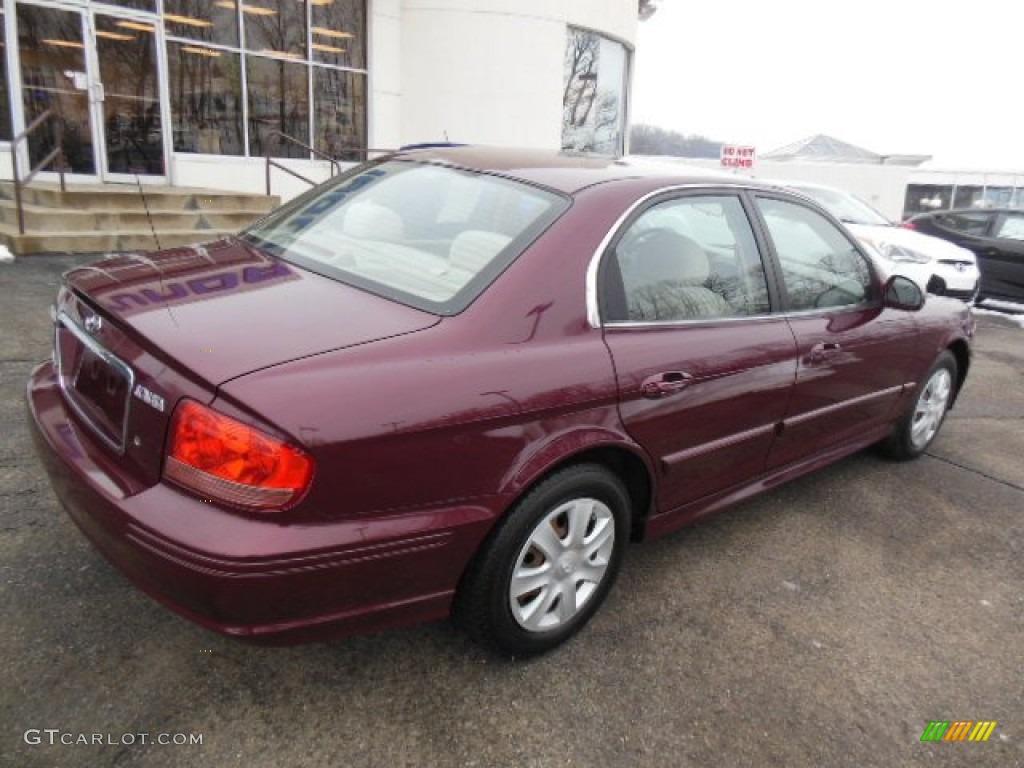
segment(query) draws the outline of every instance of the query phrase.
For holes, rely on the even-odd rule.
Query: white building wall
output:
[[[401,144],[446,141],[558,149],[561,144],[563,69],[567,24],[590,29],[633,46],[638,22],[636,3],[629,0],[520,0],[401,0],[402,65]]]
[[[916,169],[911,167],[882,165],[792,162],[779,162],[767,160],[757,160],[753,169],[736,173],[758,179],[785,181],[801,181],[831,186],[853,194],[867,202],[890,219],[897,222],[902,219],[906,190],[911,175]],[[709,168],[722,168],[718,159],[684,159],[683,163]]]
[[[179,153],[172,156],[171,171],[174,186],[206,188],[260,194],[266,192],[266,161],[262,158],[249,158]],[[283,202],[308,190],[311,185],[272,165],[271,170],[271,194],[279,196]],[[330,165],[325,162],[275,158],[275,162],[282,164],[316,183],[326,181],[330,176]]]
[[[867,202],[891,220],[898,222],[902,220],[907,183],[912,168],[903,166],[853,164],[799,163],[761,161],[756,164],[752,174],[753,178],[802,181],[832,186],[853,194]]]
[[[402,145],[403,51],[401,0],[370,0],[368,24],[368,68],[369,76],[368,121],[368,143],[370,148],[392,149]]]

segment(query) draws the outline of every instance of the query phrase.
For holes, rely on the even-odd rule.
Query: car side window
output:
[[[936,215],[937,224],[942,227],[958,232],[971,235],[984,236],[988,230],[990,215],[982,212],[961,212]]]
[[[816,211],[801,205],[771,198],[756,198],[775,249],[790,309],[798,311],[864,304],[872,299],[873,274],[866,259],[834,224]]]
[[[770,309],[765,273],[748,218],[737,196],[714,195],[678,198],[657,204],[645,211],[625,229],[612,252],[606,256],[602,276],[602,315],[608,321],[671,322],[695,319],[741,317],[768,313]]]
[[[1017,240],[1024,240],[1024,214],[1017,214],[1007,213],[1003,218],[995,237]]]

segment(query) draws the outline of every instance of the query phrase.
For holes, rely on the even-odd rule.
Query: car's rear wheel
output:
[[[905,412],[889,437],[882,445],[884,452],[891,457],[900,460],[914,459],[924,453],[939,431],[953,398],[957,373],[956,358],[947,350],[936,361],[915,393],[911,407]]]
[[[600,465],[584,464],[563,469],[543,480],[516,504],[480,550],[462,584],[456,606],[456,616],[474,639],[515,657],[540,653],[559,645],[580,630],[601,605],[616,578],[629,537],[630,523],[630,504],[628,492],[616,476]]]

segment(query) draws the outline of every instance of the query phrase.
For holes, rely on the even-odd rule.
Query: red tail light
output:
[[[304,452],[277,440],[249,426],[216,412],[194,401],[184,400],[176,409],[172,419],[169,448],[164,470],[165,477],[205,497],[250,509],[271,510],[283,509],[297,502],[309,487],[313,472],[313,462]]]
[[[903,221],[900,226],[907,229],[914,230],[916,229],[916,225],[911,220]]]

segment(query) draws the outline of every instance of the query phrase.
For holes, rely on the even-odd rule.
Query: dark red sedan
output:
[[[885,282],[851,235],[811,200],[740,178],[691,175],[614,160],[469,148],[437,148],[403,153],[366,164],[290,203],[239,237],[207,245],[110,259],[69,272],[56,299],[54,355],[32,373],[27,395],[39,451],[62,504],[99,550],[141,588],[183,615],[226,635],[283,642],[336,635],[455,615],[473,636],[513,655],[552,648],[579,630],[606,598],[629,541],[658,535],[877,442],[896,458],[914,458],[929,446],[967,376],[974,320],[961,302],[928,297],[899,275]]]

